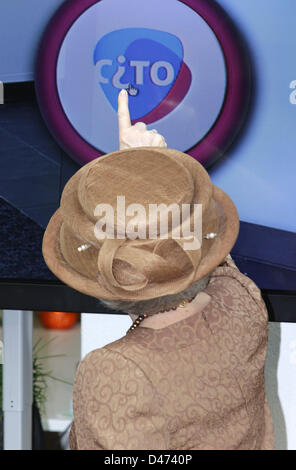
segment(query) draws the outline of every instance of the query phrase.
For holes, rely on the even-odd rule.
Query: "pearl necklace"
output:
[[[140,314],[127,331],[127,333],[129,333],[138,327],[139,325],[144,319],[148,317],[148,314]],[[191,299],[182,301],[179,305],[175,307],[168,310],[162,310],[159,312],[157,313],[163,313],[167,311],[174,310],[175,310],[178,308],[183,308],[195,298],[193,296]]]

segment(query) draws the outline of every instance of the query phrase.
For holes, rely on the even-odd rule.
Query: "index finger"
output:
[[[126,90],[122,89],[119,94],[118,97],[118,118],[119,132],[119,136],[122,132],[122,131],[130,127],[131,127],[131,123],[128,105],[128,94]]]

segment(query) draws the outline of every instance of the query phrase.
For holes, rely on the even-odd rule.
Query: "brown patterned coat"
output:
[[[231,260],[224,265],[216,268],[205,291],[211,296],[211,301],[202,312],[158,330],[145,327],[139,327],[124,337],[102,348],[92,351],[81,361],[76,374],[73,397],[74,419],[70,435],[70,449],[163,449],[167,450],[212,449],[273,449],[273,428],[271,416],[265,393],[264,370],[268,332],[267,313],[260,291],[250,279],[239,272]]]

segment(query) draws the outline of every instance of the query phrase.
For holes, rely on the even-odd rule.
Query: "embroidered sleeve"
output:
[[[71,450],[77,450],[77,445],[75,431],[75,423],[73,422],[71,426],[69,437],[69,445]]]
[[[240,272],[240,271],[229,254],[212,274],[212,279],[216,280],[220,278],[225,290],[227,288],[230,290],[229,295],[235,299],[240,297],[240,301],[244,300],[239,293],[239,292],[243,293],[238,287],[235,282],[236,281],[244,288],[245,292],[244,296],[248,295],[253,301],[257,307],[257,314],[259,313],[262,320],[267,324],[268,318],[268,314],[266,306],[262,296],[260,288],[256,285],[254,281],[246,275]],[[223,288],[221,284],[220,289]],[[251,302],[250,306],[252,306]],[[252,319],[253,315],[251,315]]]
[[[220,266],[231,267],[237,269],[238,269],[235,263],[230,254],[229,253],[221,264]]]
[[[166,423],[162,413],[161,404],[153,386],[140,367],[117,352],[103,348],[92,351],[81,361],[76,373],[73,395],[73,404],[77,449],[95,449],[99,450],[122,449],[167,449]]]

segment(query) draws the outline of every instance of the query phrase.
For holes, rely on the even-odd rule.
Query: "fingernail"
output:
[[[123,94],[127,95],[127,91],[124,89],[123,88],[120,92],[120,94],[125,95]]]

